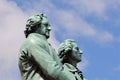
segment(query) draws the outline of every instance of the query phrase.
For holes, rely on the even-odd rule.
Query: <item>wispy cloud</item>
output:
[[[55,33],[52,33],[48,41],[49,41],[49,42],[56,51],[58,50],[58,47],[60,43],[59,44],[58,40],[55,39],[54,34]]]
[[[87,59],[83,58],[82,61],[83,62],[78,63],[77,66],[81,71],[85,70],[89,65],[89,61]]]
[[[58,24],[62,25],[61,27],[67,31],[66,34],[61,34],[61,38],[62,36],[63,35],[68,36],[66,35],[73,36],[77,36],[75,37],[84,36],[90,38],[92,38],[100,42],[105,42],[114,41],[115,38],[114,35],[106,30],[100,30],[93,24],[89,23],[82,18],[78,13],[84,14],[84,16],[91,14],[96,14],[94,15],[105,17],[106,15],[106,8],[112,5],[117,9],[120,3],[120,1],[118,0],[111,1],[111,0],[80,0],[72,1],[66,0],[62,0],[69,5],[74,9],[70,9],[66,10],[57,8],[53,3],[48,0],[41,0],[37,3],[35,2],[32,6],[32,8],[30,7],[31,3],[26,1],[26,4],[28,5],[24,5],[24,8],[26,8],[26,11],[23,11],[15,2],[8,0],[0,0],[0,18],[1,16],[0,22],[1,26],[0,27],[0,37],[1,35],[0,52],[1,56],[0,57],[0,65],[1,63],[0,70],[0,76],[2,80],[21,80],[17,78],[20,76],[15,74],[17,73],[18,75],[18,65],[17,67],[18,61],[17,63],[18,57],[18,51],[24,39],[24,35],[23,32],[25,25],[26,19],[27,21],[28,16],[41,12],[46,13],[49,18],[53,18],[49,20],[51,20],[55,23],[57,22]],[[51,37],[49,40],[50,42],[54,47],[57,50],[59,44],[58,40],[53,36],[56,34],[54,31],[51,33]],[[79,65],[80,69],[85,69],[87,65],[88,67],[88,62],[87,60],[83,60],[83,62]],[[56,24],[54,24],[54,30],[59,30],[59,26],[58,28]],[[109,5],[108,6],[108,2],[106,1],[109,1]],[[101,79],[97,79],[95,80],[99,80]],[[117,3],[117,8],[116,6]],[[105,80],[107,79],[102,79]],[[6,76],[7,74],[7,78]]]
[[[80,17],[75,13],[69,12],[71,11],[59,10],[61,11],[57,11],[58,20],[60,23],[61,25],[62,23],[62,27],[63,25],[68,32],[69,33],[70,33],[72,37],[73,34],[77,34],[85,36],[93,36],[96,32],[94,28],[89,25],[91,24],[89,24],[85,21],[80,18],[82,17]]]
[[[106,31],[100,31],[99,33],[99,30],[97,35],[96,33],[96,38],[98,41],[99,42],[102,44],[103,42],[103,44],[106,43],[113,42],[114,40],[114,36],[110,33]]]
[[[17,55],[19,47],[20,46],[19,43],[22,43],[23,35],[21,32],[23,29],[21,28],[25,25],[24,24],[26,18],[26,14],[24,14],[21,10],[16,4],[12,2],[8,2],[5,0],[0,0],[0,18],[1,16],[0,25],[1,23],[0,29],[1,27],[0,31],[1,41],[0,46],[1,44],[0,49],[1,49],[0,52],[1,56],[0,57],[0,65],[1,63],[0,71],[0,75],[2,80],[19,80],[17,79],[19,72],[16,76],[15,70],[19,69],[17,68],[17,62],[18,58],[17,60]]]
[[[28,12],[24,11],[19,7],[18,6],[15,2],[11,1],[4,0],[0,0],[0,18],[1,16],[0,22],[1,26],[0,27],[0,31],[1,41],[0,46],[1,44],[0,49],[1,49],[0,52],[0,66],[1,64],[0,69],[0,74],[1,80],[20,80],[20,74],[18,66],[18,55],[19,49],[21,45],[25,38],[24,39],[24,34],[23,32],[25,27],[25,23],[28,17],[29,16],[33,14],[35,13],[36,14],[35,12],[38,12],[34,10],[34,13],[33,13],[30,11],[32,13],[28,13],[29,11]],[[54,47],[56,47],[58,43],[56,39],[55,40],[54,36],[52,36],[53,34],[51,34],[51,38],[52,37],[50,40],[53,44],[54,42]]]
[[[114,41],[114,36],[109,32],[104,30],[100,30],[96,28],[94,24],[91,24],[87,22],[83,19],[77,14],[74,12],[67,11],[62,10],[58,11],[57,12],[57,16],[60,16],[58,17],[57,18],[60,24],[62,24],[62,25],[67,32],[65,35],[62,36],[75,36],[79,37],[80,36],[84,36],[89,38],[93,38],[91,39],[96,40],[101,43],[104,42],[102,43],[110,42]]]
[[[93,15],[102,16],[100,17],[105,16],[105,13],[106,5],[104,1],[105,0],[78,0],[74,1],[64,0],[65,3],[71,5],[76,11],[77,9],[77,12],[84,15],[85,16],[93,14]]]
[[[119,72],[120,72],[120,65],[119,65],[112,70]]]
[[[107,5],[106,7],[111,8],[118,9],[120,5],[120,1],[118,0],[113,0],[115,1],[109,0],[104,0]]]
[[[115,38],[114,35],[106,30],[101,30],[97,29],[96,25],[92,23],[89,23],[80,16],[79,13],[83,13],[85,16],[91,14],[92,14],[96,15],[100,17],[103,16],[105,17],[108,4],[108,2],[103,0],[80,0],[72,1],[64,0],[63,2],[67,4],[65,5],[70,5],[74,8],[76,9],[62,9],[62,10],[56,7],[56,5],[51,2],[47,0],[46,1],[42,0],[40,1],[36,3],[35,2],[33,8],[28,10],[27,13],[30,14],[35,14],[40,12],[44,12],[45,13],[49,16],[50,16],[50,18],[54,18],[54,22],[60,24],[62,28],[66,30],[66,35],[62,35],[65,36],[77,36],[75,37],[84,36],[89,38],[93,38],[91,39],[96,40],[100,42],[100,45],[103,41],[103,43],[107,42],[111,42],[114,41]],[[60,27],[55,26],[52,28],[56,28],[53,30],[59,30]],[[49,19],[51,20],[53,19]],[[83,11],[84,10],[86,11]]]

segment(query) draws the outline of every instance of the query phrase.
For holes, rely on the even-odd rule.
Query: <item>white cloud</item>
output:
[[[96,30],[92,27],[91,26],[90,24],[89,24],[85,21],[79,16],[75,13],[73,13],[69,11],[59,10],[61,11],[57,11],[57,15],[58,17],[59,15],[58,20],[60,23],[61,24],[63,25],[68,32],[69,34],[70,32],[71,36],[73,35],[77,35],[90,36],[94,36],[96,32]]]
[[[0,66],[1,64],[0,69],[0,74],[1,80],[20,80],[20,76],[19,72],[20,74],[18,67],[18,55],[19,49],[21,45],[25,38],[24,39],[24,35],[23,32],[25,27],[25,23],[28,17],[28,15],[34,14],[32,13],[28,13],[24,12],[17,6],[15,2],[3,0],[0,0],[0,18],[1,16],[0,22],[1,26],[0,27],[0,35],[1,39],[0,42],[1,40],[0,46],[1,44],[0,49],[1,49],[0,52]],[[55,48],[58,43],[56,39],[52,36],[51,42],[54,43]],[[34,13],[36,12],[38,11],[34,11]],[[53,35],[52,33],[51,35]]]
[[[67,33],[62,36],[77,36],[75,37],[84,36],[90,38],[96,41],[97,39],[97,42],[103,43],[110,42],[114,41],[114,36],[110,33],[107,31],[103,30],[99,30],[96,28],[95,28],[94,24],[91,24],[82,19],[77,13],[63,10],[58,10],[60,11],[56,11],[58,12],[56,13],[58,17],[57,18],[59,22],[63,27],[64,25],[64,29],[68,31],[65,32]]]
[[[100,16],[105,17],[106,4],[105,4],[104,0],[79,0],[73,1],[65,0],[63,1],[67,4],[70,4],[73,8],[74,6],[75,11],[76,9],[78,13],[81,13],[85,16],[90,14],[95,15],[96,15]]]
[[[110,8],[119,9],[120,3],[120,1],[118,0],[113,0],[115,1],[111,0],[104,0],[108,8]]]
[[[85,7],[85,8],[88,13],[92,13],[101,14],[99,15],[104,14],[105,9],[105,5],[103,1],[101,0],[81,0],[80,2],[83,7]]]
[[[110,33],[106,31],[98,31],[96,35],[96,38],[98,42],[102,44],[110,42],[113,42],[115,40],[113,35]]]
[[[61,27],[65,29],[67,31],[65,35],[62,36],[75,36],[80,37],[78,36],[83,36],[94,39],[95,40],[97,39],[100,43],[105,42],[103,43],[107,42],[110,42],[114,40],[114,36],[110,33],[108,31],[102,30],[100,32],[94,24],[91,24],[89,23],[80,17],[78,13],[76,13],[76,10],[68,10],[70,9],[66,10],[62,9],[62,10],[57,8],[54,4],[47,0],[46,1],[42,0],[34,5],[37,6],[30,11],[31,12],[35,13],[37,12],[38,14],[38,11],[44,12],[45,11],[48,15],[49,16],[51,17],[49,18],[55,18],[56,21],[53,22],[56,22],[61,25],[62,25]],[[106,2],[102,0],[78,0],[74,1],[63,1],[69,4],[74,5],[72,6],[79,10],[78,12],[85,12],[80,10],[79,7],[81,8],[81,6],[85,6],[86,7],[82,7],[84,11],[85,8],[87,12],[88,11],[88,13],[86,12],[84,13],[85,15],[89,14],[90,13],[94,13],[100,16],[106,15],[105,14],[106,6]],[[59,30],[59,26],[58,28],[57,25],[54,27],[52,28],[56,28],[53,30]],[[55,34],[54,31],[53,33]]]
[[[59,24],[63,25],[63,26],[71,35],[69,36],[76,36],[78,37],[82,35],[82,36],[91,37],[96,39],[96,38],[101,41],[112,41],[114,37],[113,36],[112,34],[106,31],[100,31],[94,28],[94,25],[88,23],[84,20],[73,10],[61,10],[57,9],[55,5],[48,1],[43,0],[39,3],[37,3],[33,6],[37,6],[32,9],[27,10],[29,11],[23,12],[16,4],[16,3],[4,0],[0,0],[0,18],[1,16],[0,22],[1,26],[0,27],[0,34],[1,38],[0,49],[0,65],[1,63],[0,70],[0,78],[2,74],[2,80],[21,80],[17,78],[20,75],[15,75],[20,73],[15,70],[18,70],[18,65],[17,67],[18,61],[17,63],[18,57],[17,59],[18,54],[18,50],[24,39],[24,35],[23,32],[25,25],[26,20],[28,17],[28,15],[32,15],[40,12],[43,12],[48,14],[48,16],[56,17],[56,20],[59,20]],[[95,12],[96,14],[103,15],[105,10],[105,3],[104,5],[103,1],[97,0],[91,0],[93,1],[85,0],[80,1],[76,0],[78,1],[68,1],[74,4],[73,5],[77,10],[81,11],[81,9],[82,8],[76,7],[81,5],[81,6],[86,8],[84,9],[90,13],[91,13]],[[56,33],[52,32],[50,40],[49,40],[50,42],[56,49],[57,50],[59,43],[55,38],[54,35]],[[85,69],[88,64],[88,62],[87,60],[83,60],[83,62],[79,65],[77,66],[80,66],[80,69]],[[67,33],[64,35],[68,35]],[[55,27],[58,28],[60,27]],[[89,5],[88,3],[89,1]],[[98,3],[100,4],[97,4]],[[15,73],[12,73],[13,72]]]
[[[53,32],[52,35],[51,34],[49,41],[48,39],[49,42],[56,51],[57,52],[59,44],[61,44],[55,39],[54,34]]]
[[[83,62],[78,63],[77,66],[81,71],[85,70],[88,66],[89,65],[89,61],[87,59],[83,58],[82,61]],[[84,73],[84,72],[83,71],[83,73]]]
[[[18,70],[18,64],[17,59],[18,61],[17,56],[19,47],[23,40],[23,29],[25,21],[27,15],[24,13],[22,11],[14,2],[8,2],[5,0],[0,0],[0,18],[1,16],[0,22],[1,26],[0,27],[0,31],[1,41],[0,46],[1,44],[0,49],[1,49],[0,52],[0,65],[1,63],[0,70],[0,75],[2,80],[19,80],[18,77],[19,75],[19,71],[17,74],[15,70]]]
[[[0,59],[0,65],[1,63],[0,72],[1,70],[0,75],[2,76],[1,79],[4,80],[20,80],[20,77],[18,69],[18,54],[20,46],[25,38],[24,37],[23,31],[25,26],[26,18],[27,20],[28,15],[30,15],[36,12],[37,12],[36,10],[32,13],[27,13],[27,14],[20,9],[16,4],[17,3],[11,2],[9,2],[5,0],[1,0],[0,3],[0,15],[1,19],[0,21],[1,27],[0,31],[1,41],[0,46],[1,44],[0,49],[1,49],[0,54],[1,54]],[[52,33],[51,36],[50,40],[49,40],[56,49],[57,49],[57,47],[59,43],[54,37],[53,34],[55,33]],[[29,11],[29,12],[34,11],[32,9],[31,11]]]
[[[86,15],[84,16],[88,15],[87,16],[92,13],[93,17],[95,15],[101,16],[99,17],[104,16],[108,14],[106,14],[107,10],[111,9],[115,9],[119,10],[120,5],[120,1],[118,0],[74,0],[76,1],[63,0],[64,2],[65,3],[72,6],[73,9],[77,10],[78,13],[82,13]]]

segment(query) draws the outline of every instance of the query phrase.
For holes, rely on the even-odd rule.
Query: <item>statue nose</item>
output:
[[[83,54],[83,51],[80,50],[79,53],[82,54]]]
[[[51,31],[51,27],[49,25],[48,30]]]

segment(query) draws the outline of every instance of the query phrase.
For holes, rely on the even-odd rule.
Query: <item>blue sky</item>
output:
[[[0,18],[1,16],[0,22],[1,26],[0,27],[0,34],[1,38],[0,47],[0,66],[0,80],[20,80],[20,75],[18,65],[18,52],[21,45],[24,41],[25,40],[24,36],[23,31],[25,27],[25,23],[29,16],[39,13],[45,13],[48,17],[50,23],[52,27],[51,36],[52,37],[48,40],[56,50],[57,52],[58,46],[59,44],[66,39],[70,38],[75,39],[79,47],[84,53],[82,58],[82,62],[78,64],[79,69],[83,71],[83,73],[86,77],[89,80],[119,80],[120,78],[120,14],[119,6],[120,8],[120,1],[118,0],[0,0]]]

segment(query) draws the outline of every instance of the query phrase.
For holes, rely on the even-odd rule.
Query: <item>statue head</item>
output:
[[[47,18],[45,14],[36,14],[38,15],[34,15],[30,17],[29,17],[26,23],[26,28],[24,32],[26,37],[27,38],[29,34],[34,33],[38,33],[45,36],[47,38],[49,38],[49,32],[51,29],[51,28],[48,22]]]
[[[64,64],[65,63],[71,63],[68,61],[73,61],[77,63],[81,61],[81,57],[82,51],[80,50],[79,49],[75,41],[76,40],[68,39],[66,40],[62,43],[60,45],[58,51],[59,54],[58,54],[60,58],[62,63]]]

